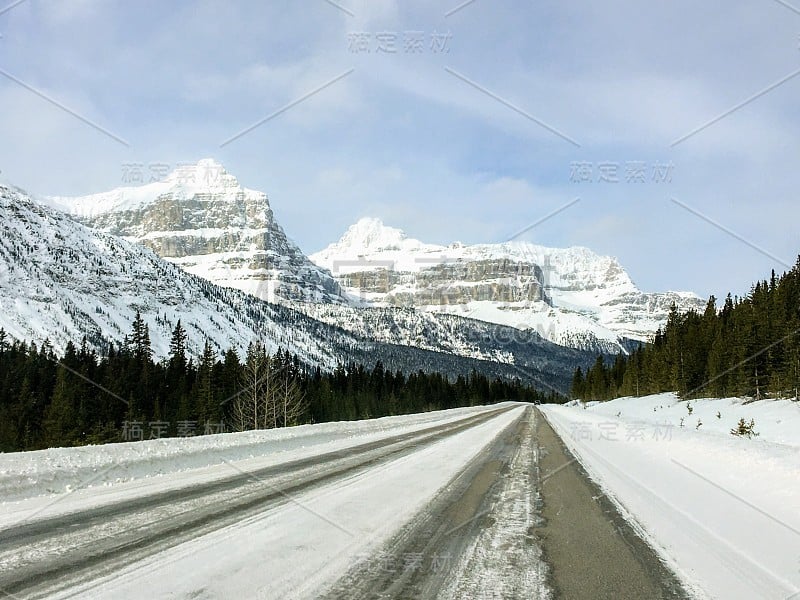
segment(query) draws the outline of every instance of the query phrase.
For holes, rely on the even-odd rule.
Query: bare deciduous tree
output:
[[[250,344],[243,369],[243,379],[241,383],[241,391],[235,399],[233,405],[233,415],[235,427],[238,431],[273,428],[296,425],[306,410],[306,401],[295,370],[289,357],[278,355],[271,357],[260,343]]]
[[[282,422],[283,427],[288,426],[296,425],[306,409],[306,402],[305,395],[300,386],[297,379],[285,365],[280,374],[276,399],[276,407],[281,414]]]
[[[241,389],[233,404],[233,415],[236,429],[240,431],[254,429],[267,428],[272,424],[270,407],[273,402],[271,398],[274,393],[274,376],[272,360],[261,343],[256,343],[249,346],[243,370]]]

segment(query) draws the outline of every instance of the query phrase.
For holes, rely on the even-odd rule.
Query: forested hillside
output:
[[[676,391],[685,398],[706,396],[797,397],[800,378],[800,257],[797,264],[788,272],[779,277],[773,272],[770,278],[756,283],[745,298],[732,298],[729,294],[719,310],[712,295],[702,314],[694,311],[680,313],[673,307],[665,327],[657,332],[652,343],[640,347],[627,356],[619,355],[609,364],[601,356],[585,374],[580,368],[576,369],[571,389],[573,397],[589,400],[605,400],[620,396]]]
[[[187,358],[185,331],[179,322],[173,331],[168,360],[154,361],[147,325],[138,313],[125,343],[101,357],[85,342],[79,346],[69,343],[63,356],[57,356],[48,344],[39,345],[11,341],[0,328],[0,452],[224,432],[251,429],[262,429],[313,422],[361,419],[496,402],[505,399],[541,402],[547,397],[517,381],[491,379],[477,372],[451,380],[439,373],[389,371],[379,360],[371,369],[357,364],[341,365],[330,374],[303,364],[298,357],[282,350],[270,355],[261,345],[252,345],[242,358],[232,348],[219,357],[208,343],[199,361]]]

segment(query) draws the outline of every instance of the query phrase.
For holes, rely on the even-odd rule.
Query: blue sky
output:
[[[528,231],[521,239],[552,246],[582,245],[617,257],[644,290],[693,290],[702,296],[746,293],[750,282],[791,265],[800,250],[798,196],[800,144],[800,10],[777,0],[696,3],[680,0],[659,6],[630,1],[586,2],[471,2],[454,12],[462,0],[437,1],[319,0],[256,2],[126,2],[26,0],[0,14],[0,169],[4,178],[37,194],[84,194],[119,187],[127,163],[175,165],[212,156],[249,187],[266,191],[283,228],[309,253],[324,247],[361,216],[376,216],[418,238],[435,243],[500,241],[580,197],[580,201]],[[222,142],[293,102],[290,108],[228,144]],[[701,131],[674,143],[717,118]]]

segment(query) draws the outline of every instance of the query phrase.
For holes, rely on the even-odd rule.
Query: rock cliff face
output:
[[[261,340],[273,351],[280,347],[290,349],[309,363],[333,368],[340,359],[341,348],[354,346],[353,338],[340,332],[320,330],[319,323],[289,309],[264,302],[237,290],[220,288],[163,260],[141,245],[86,227],[52,208],[39,204],[23,191],[0,184],[0,328],[16,340],[49,345],[61,354],[69,341],[79,345],[84,337],[89,347],[103,353],[111,343],[120,347],[138,310],[148,325],[155,355],[159,358],[167,357],[172,329],[180,319],[187,335],[187,348],[192,356],[198,356],[207,340],[218,353],[233,347],[242,357],[250,341]]]
[[[703,301],[689,292],[645,293],[638,289],[616,259],[598,255],[585,248],[548,248],[524,242],[466,246],[457,242],[446,246],[428,244],[409,238],[400,230],[386,226],[377,219],[362,219],[348,230],[339,241],[310,257],[318,264],[330,270],[347,292],[375,305],[413,307],[421,310],[452,313],[526,330],[534,329],[547,339],[563,345],[592,350],[615,351],[626,346],[626,340],[646,340],[664,323],[671,305],[675,303],[680,310],[703,307]]]
[[[486,259],[467,262],[436,265],[414,272],[381,269],[372,271],[360,271],[342,274],[338,279],[344,287],[364,293],[382,295],[382,301],[388,304],[407,307],[422,305],[462,305],[473,301],[492,302],[547,301],[541,283],[543,275],[539,266],[503,259]]]
[[[162,257],[190,272],[223,286],[237,288],[263,299],[286,304],[310,302],[321,303],[346,303],[339,285],[326,271],[314,265],[288,237],[275,219],[266,194],[245,188],[217,162],[205,159],[197,164],[178,168],[163,181],[77,198],[50,198],[51,204],[92,228],[141,243]]]

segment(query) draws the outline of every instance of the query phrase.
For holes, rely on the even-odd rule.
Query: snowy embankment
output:
[[[199,481],[230,474],[230,468],[224,466],[225,462],[236,462],[249,469],[340,449],[461,419],[494,407],[473,407],[367,420],[306,425],[289,428],[177,438],[171,438],[70,448],[56,448],[38,451],[0,454],[0,504],[35,497],[94,490],[106,491],[125,487],[122,483],[146,485],[151,478],[159,478],[161,486],[177,479],[168,476],[181,472],[181,481],[191,476]]]
[[[681,401],[672,393],[638,398],[622,398],[610,402],[541,407],[546,416],[579,461],[698,597],[733,599],[772,598],[782,600],[800,593],[800,403],[787,400],[769,400],[745,403],[742,399],[709,399]],[[742,417],[748,424],[752,418],[757,436],[750,438],[730,434]]]

